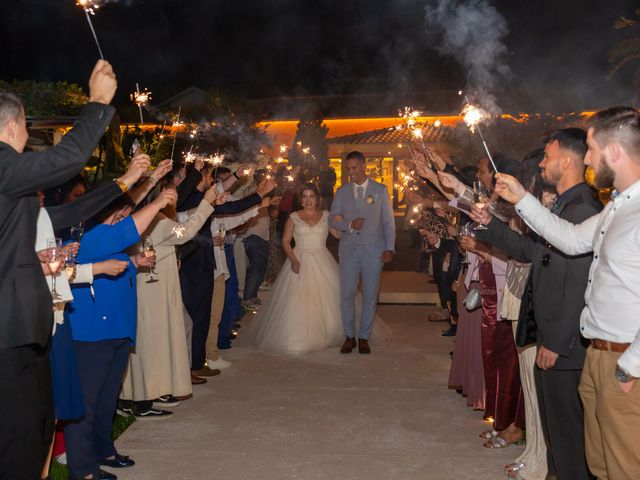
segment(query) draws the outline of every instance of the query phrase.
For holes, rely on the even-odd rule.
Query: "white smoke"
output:
[[[506,61],[508,50],[503,41],[508,32],[507,20],[486,0],[434,0],[425,5],[425,24],[430,33],[436,33],[441,39],[436,48],[441,54],[452,56],[467,70],[468,91],[465,92],[471,99],[480,103],[482,107],[495,114],[500,112],[492,91],[510,78],[511,71]]]

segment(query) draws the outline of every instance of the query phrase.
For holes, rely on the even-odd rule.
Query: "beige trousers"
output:
[[[206,351],[207,359],[216,360],[220,357],[220,354],[217,346],[219,326],[221,319],[224,304],[226,283],[224,275],[218,275],[214,280],[214,284],[211,309],[210,324],[206,344]]]
[[[584,406],[585,424],[585,435],[587,463],[592,474],[599,479],[614,480],[640,480],[640,443],[637,438],[640,433],[640,386],[637,380],[629,395],[623,392],[615,377],[616,366],[620,353],[599,350],[589,347],[587,351],[585,363],[580,382],[579,391]]]

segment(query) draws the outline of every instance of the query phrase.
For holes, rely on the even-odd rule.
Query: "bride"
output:
[[[332,255],[326,248],[326,242],[329,232],[338,237],[339,233],[328,227],[328,212],[321,209],[319,191],[315,185],[308,183],[302,187],[300,195],[302,209],[291,214],[285,225],[282,244],[287,258],[272,288],[270,301],[253,322],[248,333],[249,340],[261,349],[290,354],[300,354],[340,345],[344,336],[340,308],[340,288],[339,267]],[[377,318],[373,337],[379,339],[389,336],[388,328]],[[290,247],[292,238],[295,242],[295,248]]]

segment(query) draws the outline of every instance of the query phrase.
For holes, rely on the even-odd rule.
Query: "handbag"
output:
[[[467,295],[463,301],[463,305],[465,306],[468,311],[473,311],[480,307],[481,303],[481,296],[479,288],[477,286],[473,286],[469,291]]]

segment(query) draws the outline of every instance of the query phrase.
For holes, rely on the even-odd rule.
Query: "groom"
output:
[[[334,198],[329,217],[329,225],[341,232],[339,251],[340,279],[341,283],[341,314],[346,339],[341,348],[341,353],[350,353],[356,347],[355,332],[355,308],[354,301],[360,276],[362,280],[363,301],[358,339],[358,349],[361,354],[370,354],[368,339],[372,331],[377,304],[380,276],[383,264],[392,260],[394,252],[395,238],[395,222],[388,192],[385,186],[367,177],[365,156],[360,152],[354,150],[345,157],[346,169],[351,181],[338,189]]]

